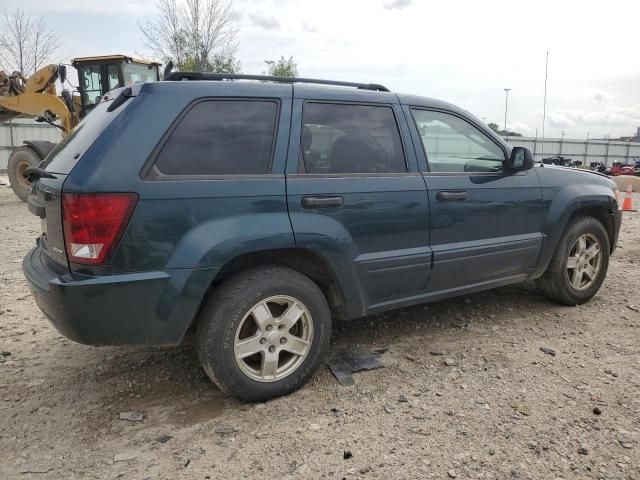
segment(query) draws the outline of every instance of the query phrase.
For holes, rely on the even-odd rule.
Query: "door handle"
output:
[[[301,204],[303,208],[322,208],[339,207],[343,205],[343,197],[339,196],[323,197],[324,196],[315,197],[305,196],[307,197],[302,197]]]
[[[438,201],[462,201],[466,200],[467,195],[467,191],[439,191],[436,197]]]

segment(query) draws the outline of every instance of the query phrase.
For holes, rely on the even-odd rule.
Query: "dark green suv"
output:
[[[587,302],[601,286],[617,239],[621,217],[612,180],[591,172],[535,165],[529,150],[509,146],[468,112],[442,101],[392,93],[382,86],[302,79],[175,73],[166,81],[112,91],[30,176],[35,180],[28,208],[42,219],[42,234],[22,264],[38,305],[62,334],[75,341],[93,345],[178,345],[189,328],[196,328],[199,355],[207,373],[223,390],[246,400],[259,400],[291,392],[306,382],[321,363],[329,345],[332,319],[345,319],[536,278],[549,298],[568,305]]]

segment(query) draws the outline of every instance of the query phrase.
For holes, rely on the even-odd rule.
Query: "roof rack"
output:
[[[232,80],[252,80],[267,81],[283,83],[304,83],[325,85],[354,87],[359,89],[375,91],[389,92],[388,88],[382,85],[376,84],[369,84],[328,80],[316,79],[297,77],[286,77],[257,75],[214,73],[186,72],[172,72],[164,78],[165,81],[200,80],[211,80],[215,81]]]

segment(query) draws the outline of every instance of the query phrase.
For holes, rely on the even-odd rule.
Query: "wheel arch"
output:
[[[325,295],[333,316],[337,318],[347,318],[351,316],[348,306],[348,300],[345,295],[344,290],[338,277],[328,260],[318,253],[308,249],[296,248],[278,248],[251,252],[238,255],[226,262],[214,278],[208,291],[210,291],[223,282],[231,275],[251,267],[262,265],[274,265],[283,266],[299,272],[307,276],[316,283]]]

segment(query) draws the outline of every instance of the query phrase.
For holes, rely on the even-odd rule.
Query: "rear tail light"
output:
[[[65,193],[62,197],[62,211],[65,242],[68,257],[70,262],[84,264],[97,265],[106,263],[116,247],[126,227],[137,202],[137,195],[133,193],[77,194],[69,194]]]

